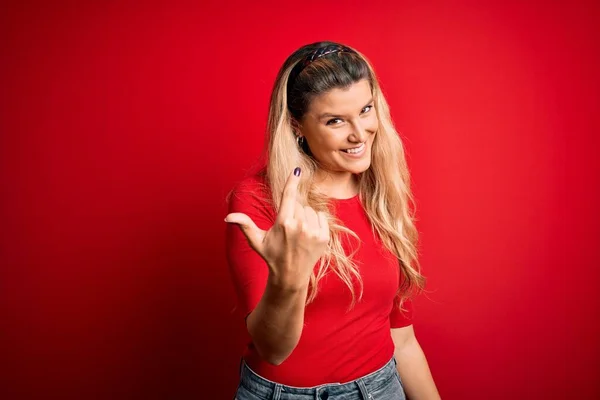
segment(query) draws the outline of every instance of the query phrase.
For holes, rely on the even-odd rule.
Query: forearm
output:
[[[398,372],[402,380],[405,392],[410,400],[428,400],[441,399],[438,392],[431,373],[424,353],[415,337],[401,347],[396,349],[395,356],[397,363]]]
[[[304,312],[307,293],[307,287],[293,289],[285,288],[275,284],[269,280],[262,298],[256,307],[249,315],[247,319],[248,331],[258,352],[267,362],[278,365],[290,355],[296,346],[301,336],[304,320]]]

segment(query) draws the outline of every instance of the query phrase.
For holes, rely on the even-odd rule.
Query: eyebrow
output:
[[[328,113],[324,113],[318,116],[319,121],[320,120],[326,118],[336,117],[340,117],[343,115],[339,115]],[[361,109],[361,110],[370,105],[374,100],[372,97]]]

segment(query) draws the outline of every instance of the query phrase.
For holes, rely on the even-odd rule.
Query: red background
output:
[[[209,4],[93,2],[4,5],[1,18],[0,255],[0,395],[3,399],[38,398],[109,399],[231,399],[235,388],[242,324],[231,311],[235,302],[224,259],[224,195],[254,162],[262,145],[269,93],[280,64],[298,46],[323,39],[344,42],[364,52],[375,66],[407,148],[417,202],[423,268],[429,279],[428,294],[418,300],[415,328],[444,399],[590,399],[599,396],[598,216],[599,73],[599,7],[591,2],[551,2],[543,6],[501,2],[343,2],[325,5],[315,1],[261,3],[220,1]]]

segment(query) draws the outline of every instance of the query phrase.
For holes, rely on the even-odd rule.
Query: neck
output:
[[[357,176],[349,172],[334,172],[322,170],[318,170],[316,173],[314,182],[320,192],[331,198],[342,199],[350,198],[358,194],[358,180]]]

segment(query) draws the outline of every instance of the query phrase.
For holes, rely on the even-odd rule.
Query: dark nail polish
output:
[[[294,170],[294,175],[296,176],[300,176],[301,170],[301,168],[300,167],[296,167]]]

